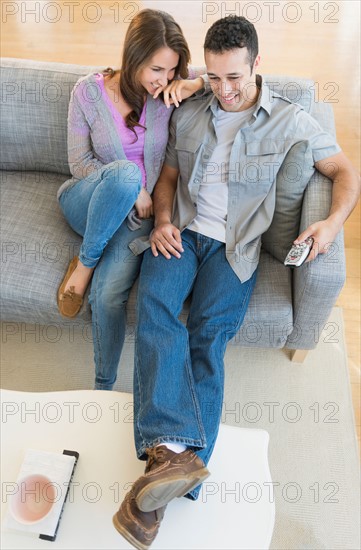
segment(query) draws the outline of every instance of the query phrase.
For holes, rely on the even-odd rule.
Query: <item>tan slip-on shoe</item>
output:
[[[74,286],[71,286],[65,293],[64,290],[66,285],[70,277],[76,268],[79,260],[76,255],[71,261],[69,265],[65,276],[58,290],[57,299],[58,309],[62,316],[70,318],[74,318],[79,312],[83,303],[83,297],[78,294],[74,293]]]
[[[190,449],[177,454],[163,445],[145,450],[148,455],[147,467],[144,474],[134,483],[133,488],[138,508],[142,511],[147,512],[158,509],[166,505],[174,498],[183,496],[200,484],[210,475],[210,473],[201,459]]]
[[[153,542],[158,533],[160,524],[164,515],[165,507],[151,512],[143,512],[137,507],[133,491],[131,490],[126,496],[121,505],[118,511],[113,517],[113,525],[122,536],[132,545],[139,550],[147,550]]]

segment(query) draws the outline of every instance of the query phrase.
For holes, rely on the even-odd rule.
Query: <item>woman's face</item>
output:
[[[175,73],[179,60],[179,55],[168,47],[163,47],[155,52],[153,56],[139,74],[139,82],[149,94],[153,95],[158,87],[163,87],[167,86],[168,82],[174,78]]]

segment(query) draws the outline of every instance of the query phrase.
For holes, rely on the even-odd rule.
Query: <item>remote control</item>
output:
[[[313,243],[313,239],[310,237],[303,242],[299,244],[293,245],[288,253],[284,262],[284,265],[292,267],[300,267],[304,263],[308,256],[311,250]]]

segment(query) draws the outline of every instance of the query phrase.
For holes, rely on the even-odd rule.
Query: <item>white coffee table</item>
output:
[[[2,549],[126,549],[132,548],[116,531],[112,524],[112,517],[132,482],[143,472],[144,464],[135,458],[132,417],[132,396],[126,393],[94,391],[76,391],[41,393],[27,393],[2,390],[1,461],[2,487],[16,480],[26,449],[30,448],[61,453],[65,449],[78,451],[80,456],[74,477],[72,491],[66,504],[56,540],[52,542],[41,540],[37,536],[9,530],[2,525]],[[267,455],[269,437],[266,431],[258,429],[245,429],[222,425],[215,450],[209,466],[212,475],[204,484],[198,501],[192,502],[185,498],[177,499],[169,504],[158,536],[151,549],[215,549],[269,549],[274,525],[275,508]],[[7,515],[8,501],[4,489],[1,507],[2,518]]]

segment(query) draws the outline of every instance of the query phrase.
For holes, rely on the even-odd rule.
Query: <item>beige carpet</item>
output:
[[[360,506],[358,453],[345,350],[342,311],[335,307],[317,348],[310,353],[302,365],[290,363],[288,351],[276,350],[248,349],[229,346],[226,357],[226,388],[224,402],[223,421],[236,426],[266,429],[270,435],[269,461],[273,480],[276,508],[276,522],[271,549],[331,549],[354,550],[360,548],[359,527]],[[93,384],[93,363],[90,330],[78,332],[54,326],[46,327],[13,323],[2,323],[1,388],[23,391],[41,391],[91,389]],[[116,390],[131,391],[132,383],[131,369],[133,353],[132,336],[129,336],[123,355]],[[268,486],[259,489],[268,492]]]

